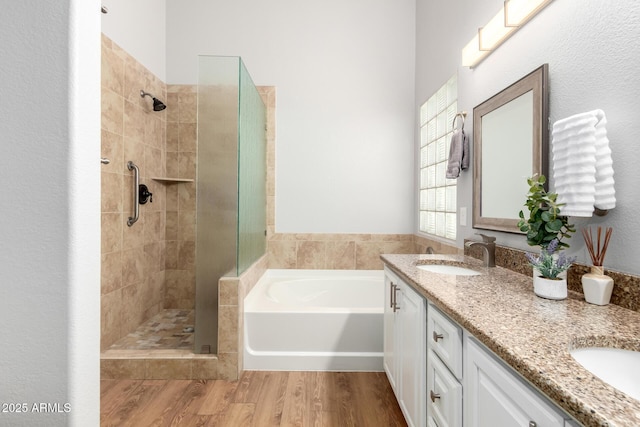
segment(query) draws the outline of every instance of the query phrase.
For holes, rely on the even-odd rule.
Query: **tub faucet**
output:
[[[435,252],[433,248],[434,247],[428,246],[426,249],[425,253],[428,254],[434,254]]]
[[[484,250],[484,259],[485,267],[495,267],[495,242],[496,238],[492,236],[487,236],[483,234],[476,233],[482,237],[482,242],[474,241],[469,241],[464,245],[469,248],[475,245],[481,246]]]

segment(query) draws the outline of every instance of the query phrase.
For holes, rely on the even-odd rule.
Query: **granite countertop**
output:
[[[380,259],[417,291],[478,339],[530,382],[585,426],[640,426],[640,402],[619,391],[593,375],[574,360],[569,353],[569,349],[588,346],[611,347],[640,350],[640,313],[614,305],[598,306],[586,303],[580,294],[570,292],[566,300],[557,301],[540,298],[533,293],[532,278],[501,267],[486,268],[481,261],[467,256],[451,255],[406,255],[384,254]],[[418,269],[415,265],[434,263],[466,266],[483,274],[475,276],[458,276],[437,274]]]

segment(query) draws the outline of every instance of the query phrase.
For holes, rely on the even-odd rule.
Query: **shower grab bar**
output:
[[[134,217],[128,217],[127,224],[130,228],[139,218],[139,190],[138,192],[139,184],[139,168],[132,161],[128,161],[127,166],[128,170],[134,170],[134,184],[133,188],[134,200],[133,199],[134,207]]]

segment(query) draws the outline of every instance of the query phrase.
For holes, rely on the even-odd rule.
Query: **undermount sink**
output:
[[[640,351],[625,350],[613,348],[590,347],[571,350],[571,356],[580,364],[594,375],[615,388],[625,393],[635,399],[640,400],[640,363]]]
[[[423,270],[439,274],[454,275],[472,276],[482,274],[477,271],[467,268],[458,266],[442,264],[425,264],[421,265],[417,265],[417,268]]]

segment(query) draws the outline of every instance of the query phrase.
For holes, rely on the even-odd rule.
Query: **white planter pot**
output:
[[[566,278],[562,278],[555,280],[542,277],[538,275],[533,275],[534,292],[537,296],[548,299],[557,300],[567,299],[567,282]]]
[[[589,303],[599,305],[607,305],[610,300],[614,283],[611,277],[604,275],[604,267],[593,266],[590,273],[583,275],[581,279],[585,300]]]

